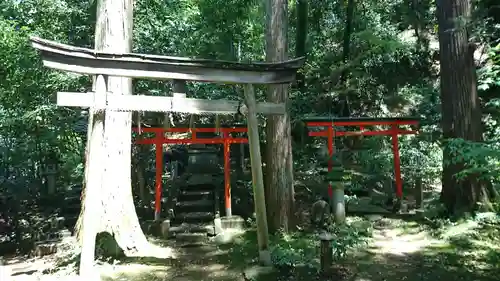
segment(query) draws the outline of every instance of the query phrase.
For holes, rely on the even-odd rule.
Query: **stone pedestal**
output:
[[[230,229],[240,230],[244,230],[245,228],[245,221],[242,217],[233,215],[234,216],[225,216],[220,218],[221,222],[221,226],[223,231]]]

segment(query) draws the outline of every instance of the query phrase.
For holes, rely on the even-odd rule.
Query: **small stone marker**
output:
[[[332,241],[334,237],[329,233],[324,232],[326,233],[322,233],[319,237],[320,241],[320,270],[322,274],[326,274],[331,266],[333,262],[333,250],[331,241]]]
[[[160,232],[162,237],[166,239],[167,238],[169,238],[170,223],[170,219],[167,219],[163,221],[162,222],[160,225]]]

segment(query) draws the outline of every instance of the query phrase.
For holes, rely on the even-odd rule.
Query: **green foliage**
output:
[[[478,74],[479,78],[478,88],[483,91],[490,89],[491,87],[500,86],[500,43],[490,49],[487,55],[488,60],[485,66],[481,68]]]
[[[447,142],[446,145],[452,155],[452,159],[447,159],[444,163],[445,165],[462,164],[464,165],[463,169],[455,175],[459,180],[471,175],[477,176],[483,179],[492,180],[496,182],[500,181],[500,148],[497,143],[481,143],[468,141],[461,139],[452,139]]]
[[[282,267],[286,268],[291,267],[304,266],[319,269],[319,236],[317,233],[295,232],[290,233],[281,233],[271,236],[271,246],[270,250],[273,264],[278,268]],[[333,249],[333,257],[335,261],[339,261],[345,258],[349,252],[361,246],[365,245],[367,237],[371,236],[371,223],[360,218],[349,218],[347,224],[340,226],[331,225],[328,230],[334,237],[332,241]],[[236,258],[236,263],[240,262],[244,263],[254,261],[258,243],[255,231],[251,231],[246,233],[241,240],[230,247],[231,257]]]
[[[345,1],[312,1],[308,15],[307,62],[301,72],[304,76],[304,87],[291,89],[291,109],[293,122],[309,115],[341,116],[340,96],[348,96],[350,115],[371,117],[402,116],[420,116],[422,125],[418,136],[403,136],[399,138],[404,182],[409,185],[418,176],[429,186],[440,178],[442,159],[439,124],[441,107],[439,96],[436,25],[432,0],[413,7],[406,1],[365,1],[356,4],[348,60],[344,63],[342,45],[345,21]],[[58,184],[61,188],[81,182],[83,173],[83,156],[85,137],[74,132],[74,124],[82,119],[80,111],[54,106],[55,93],[59,91],[87,91],[90,87],[90,78],[57,72],[45,68],[29,43],[28,36],[34,35],[78,46],[91,47],[94,35],[96,1],[54,0],[0,0],[0,179],[2,192],[15,193],[20,199],[40,193],[44,180],[43,171],[48,159],[55,158],[59,164]],[[248,61],[265,59],[263,4],[258,1],[232,0],[177,0],[171,1],[137,0],[134,7],[134,52]],[[473,36],[483,43],[487,60],[481,64],[478,74],[484,116],[486,145],[454,140],[448,143],[455,159],[446,159],[446,163],[465,162],[467,167],[456,176],[461,178],[468,174],[478,174],[495,181],[499,181],[498,137],[500,133],[500,107],[499,90],[500,50],[498,28],[488,14],[488,20],[479,20]],[[348,151],[338,159],[342,166],[335,178],[349,184],[349,188],[366,188],[392,180],[393,158],[389,137],[367,137],[362,141],[368,149],[361,152]],[[194,83],[188,83],[190,95],[201,98],[242,99],[239,87]],[[158,81],[135,80],[134,87],[135,92],[162,95],[172,89],[170,84]],[[296,13],[292,0],[290,6],[289,40],[290,52],[295,47]],[[300,238],[277,238],[276,256],[283,256],[293,248],[290,244]],[[304,154],[293,158],[311,160],[313,156],[308,149],[294,146],[294,151]],[[290,260],[305,260],[309,253],[305,250],[291,256]],[[479,12],[486,15],[490,8],[482,0]],[[336,141],[336,150],[346,150],[341,141]],[[144,119],[155,120],[163,116],[151,114]],[[346,81],[340,81],[341,72],[347,72]],[[263,99],[263,91],[259,91],[259,99]]]
[[[276,266],[291,266],[304,265],[318,268],[319,246],[319,236],[315,234],[291,233],[293,234],[280,234],[274,237],[271,251],[273,262]],[[365,238],[371,234],[370,226],[360,220],[340,226],[335,225],[331,225],[328,230],[334,237],[332,241],[333,251],[333,257],[335,261],[341,260],[347,256],[348,252],[365,243]]]

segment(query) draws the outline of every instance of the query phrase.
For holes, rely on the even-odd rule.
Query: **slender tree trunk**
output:
[[[289,111],[283,115],[279,116],[269,116],[266,129],[267,146],[266,177],[266,194],[267,212],[270,232],[274,232],[281,228],[286,232],[290,228],[292,220],[290,220],[293,213],[294,203],[293,170],[293,166],[291,144],[291,123]],[[287,0],[266,0],[266,59],[269,61],[283,61],[287,59],[287,32],[288,22],[287,18],[288,4]],[[268,101],[278,103],[287,103],[287,108],[289,107],[288,90],[288,85],[273,85],[268,87]]]
[[[480,104],[477,92],[477,81],[473,56],[474,48],[469,42],[468,26],[470,22],[471,12],[471,3],[467,0],[449,0],[445,1],[437,1],[437,10],[439,29],[441,80],[442,124],[444,139],[460,138],[471,141],[482,141],[482,137]],[[488,185],[480,181],[474,174],[460,181],[454,176],[465,167],[465,163],[448,164],[443,164],[442,187],[442,199],[449,212],[455,214],[474,211],[480,202],[488,206],[490,194],[487,189]],[[448,163],[454,158],[449,149],[445,148],[443,152],[443,160]]]
[[[351,36],[353,32],[353,24],[355,5],[355,0],[348,0],[346,10],[346,14],[343,39],[343,62],[345,65],[349,61],[350,53],[350,48]],[[340,81],[343,85],[347,82],[347,78],[349,71],[345,67],[342,72]],[[347,86],[346,84],[342,86]]]
[[[296,56],[297,58],[301,57],[305,57],[307,53],[306,48],[307,44],[308,32],[308,0],[296,0],[296,17],[297,15],[296,24]],[[303,73],[299,71],[297,74],[297,89],[300,91],[305,91],[305,77]]]
[[[348,79],[349,69],[346,67],[349,60],[350,54],[350,48],[351,36],[353,32],[353,23],[355,7],[355,0],[347,0],[346,14],[343,39],[343,61],[344,65],[343,69],[341,73],[340,80],[341,86],[348,90]],[[347,117],[351,115],[350,107],[349,102],[349,93],[347,90],[345,94],[339,98],[341,98],[341,109],[340,116]]]

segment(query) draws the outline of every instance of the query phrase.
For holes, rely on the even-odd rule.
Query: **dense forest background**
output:
[[[405,197],[420,183],[431,194],[425,204],[426,211],[417,223],[393,219],[398,225],[392,228],[380,218],[350,216],[345,224],[329,225],[334,241],[333,256],[337,261],[353,253],[356,270],[380,277],[365,280],[384,280],[399,265],[403,270],[394,279],[422,280],[454,276],[463,280],[497,280],[499,267],[500,157],[500,4],[493,0],[364,0],[289,0],[256,1],[252,0],[135,0],[134,5],[133,52],[151,54],[237,61],[276,61],[305,56],[306,62],[291,86],[256,86],[257,101],[278,101],[290,97],[290,115],[283,118],[259,116],[261,145],[265,167],[265,185],[272,263],[291,272],[293,265],[315,263],[320,242],[315,229],[308,229],[298,211],[307,211],[327,192],[325,176],[320,173],[327,159],[324,139],[308,137],[303,119],[313,116],[334,117],[416,117],[420,119],[420,134],[399,136]],[[91,77],[54,71],[45,67],[28,39],[33,36],[81,47],[94,48],[96,19],[99,0],[1,0],[0,5],[0,236],[15,236],[14,240],[2,241],[2,251],[11,253],[30,252],[42,240],[53,241],[40,235],[51,222],[50,216],[60,217],[59,209],[70,208],[74,217],[69,228],[73,228],[79,213],[84,174],[88,114],[86,110],[56,106],[56,92],[86,92],[93,87]],[[343,167],[355,167],[356,171],[345,178],[346,202],[355,191],[378,189],[393,193],[394,165],[390,137],[368,137],[336,138],[337,159]],[[155,161],[153,147],[132,145],[132,189],[140,224],[152,218]],[[227,248],[225,265],[245,267],[254,262],[258,245],[251,213],[249,229],[241,241]],[[187,82],[187,97],[243,100],[243,86]],[[133,83],[133,94],[171,95],[176,83],[135,79]],[[242,175],[244,188],[233,188],[234,212],[253,209],[251,181]],[[356,244],[369,249],[375,243],[386,262],[387,270],[376,263],[363,267],[353,250]],[[214,116],[186,116],[177,114],[169,126],[194,126],[215,122]],[[208,263],[200,252],[187,252],[178,262],[178,272],[195,275],[184,267],[202,261]],[[164,126],[165,114],[133,114],[132,119],[145,125]],[[468,234],[448,235],[441,226],[458,226],[451,217],[474,225]],[[74,257],[79,256],[78,242],[70,232],[72,252],[63,257],[64,265],[76,264]],[[99,235],[96,255],[119,250]],[[244,118],[223,116],[223,124],[244,123]],[[134,251],[123,238],[116,241],[125,253]],[[413,236],[409,228],[430,232],[429,236]],[[126,198],[130,189],[123,179],[119,184]],[[289,140],[293,149],[293,158],[278,147],[288,147]],[[131,207],[122,217],[137,218]],[[69,192],[76,206],[65,206]],[[437,235],[442,249],[431,248]],[[405,251],[405,258],[390,256]],[[134,232],[146,242],[145,233]],[[493,217],[493,222],[485,219],[486,215]],[[429,244],[414,246],[424,240]]]
[[[455,1],[448,8],[427,0],[371,1],[295,1],[288,4],[288,57],[306,56],[307,62],[290,90],[292,128],[299,128],[301,120],[306,116],[375,117],[414,116],[421,118],[421,134],[401,137],[402,164],[405,181],[409,184],[419,176],[429,187],[443,184],[443,201],[450,212],[472,211],[479,207],[490,210],[495,208],[495,187],[499,182],[500,90],[500,7],[492,1]],[[0,99],[0,156],[0,193],[21,203],[44,191],[47,164],[58,163],[58,186],[64,187],[82,183],[85,136],[81,129],[87,118],[84,111],[55,106],[55,93],[59,91],[87,91],[93,82],[86,77],[56,72],[43,67],[40,60],[28,40],[31,35],[83,47],[93,47],[95,22],[96,1],[50,0],[6,0],[0,3]],[[265,8],[259,1],[179,0],[173,1],[139,0],[135,3],[133,51],[143,53],[244,61],[265,61]],[[472,70],[476,78],[464,84],[460,83],[465,71],[453,64],[453,38],[447,43],[438,33],[448,34],[452,29],[437,28],[439,16],[446,16],[447,11],[464,20],[452,24],[463,33],[474,62],[463,69]],[[394,172],[389,141],[373,137],[362,141],[371,149],[360,154],[359,161],[370,173],[389,177]],[[191,97],[242,99],[241,89],[236,86],[224,86],[200,83],[188,83],[188,92]],[[310,149],[312,138],[307,138],[307,146],[300,136],[293,139],[295,169],[304,169],[306,163],[317,156]],[[166,82],[134,80],[134,92],[161,95],[172,91],[172,85]],[[480,125],[464,118],[472,111],[479,113]],[[453,126],[450,121],[465,120],[463,127]],[[162,118],[152,114],[142,118],[152,121]],[[257,92],[259,100],[265,100],[264,88]],[[478,130],[469,133],[470,125]],[[480,104],[474,103],[476,93]],[[440,67],[444,62],[449,68]]]

